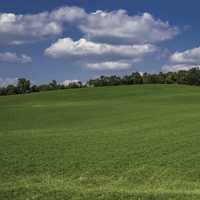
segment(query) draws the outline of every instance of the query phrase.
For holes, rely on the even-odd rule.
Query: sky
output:
[[[200,14],[199,10],[200,4],[200,0],[169,0],[167,1],[155,0],[58,0],[54,1],[46,0],[39,1],[33,0],[1,0],[0,5],[0,86],[16,83],[17,78],[26,78],[37,84],[46,83],[56,79],[59,83],[68,82],[71,80],[80,80],[84,82],[90,79],[103,75],[120,75],[129,74],[133,71],[155,73],[160,72],[177,71],[182,69],[187,70],[193,67],[198,67],[200,63]]]

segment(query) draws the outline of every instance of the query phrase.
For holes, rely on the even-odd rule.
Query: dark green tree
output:
[[[20,94],[26,93],[30,92],[30,85],[31,85],[29,80],[28,80],[24,78],[20,78],[19,80],[18,78],[17,88],[17,92]]]
[[[39,87],[37,85],[33,85],[31,88],[31,92],[39,92]]]
[[[17,93],[17,89],[16,86],[12,85],[8,85],[6,89],[7,96],[8,95],[15,95]]]
[[[200,69],[198,68],[194,68],[188,71],[187,80],[189,85],[200,85]]]
[[[52,80],[52,83],[51,81],[49,85],[51,89],[57,89],[58,87],[57,81],[56,80]]]

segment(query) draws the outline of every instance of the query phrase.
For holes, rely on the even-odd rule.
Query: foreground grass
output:
[[[144,85],[146,86],[129,86],[81,89],[39,93],[22,96],[0,97],[0,199],[24,200],[33,199],[41,200],[68,199],[105,199],[112,200],[116,199],[151,200],[192,200],[200,199],[200,93],[200,88],[187,86]]]

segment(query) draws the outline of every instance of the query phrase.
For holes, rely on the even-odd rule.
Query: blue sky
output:
[[[199,10],[200,4],[200,0],[177,0],[169,1],[153,0],[149,1],[145,0],[71,0],[60,0],[54,1],[44,0],[40,1],[32,0],[1,0],[0,9],[0,84],[10,83],[18,77],[25,77],[38,84],[50,81],[55,78],[59,83],[65,80],[80,80],[85,81],[91,78],[104,74],[126,74],[136,70],[142,72],[176,71],[180,69],[188,69],[199,65],[200,61],[200,50],[199,46],[200,40],[200,14]]]

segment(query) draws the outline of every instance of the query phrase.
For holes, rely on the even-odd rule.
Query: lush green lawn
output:
[[[200,87],[153,85],[144,86],[132,86],[78,89],[48,92],[18,96],[0,97],[0,200],[55,200],[80,199],[91,200],[95,199],[104,200],[124,199],[143,200],[175,200],[200,200]]]

